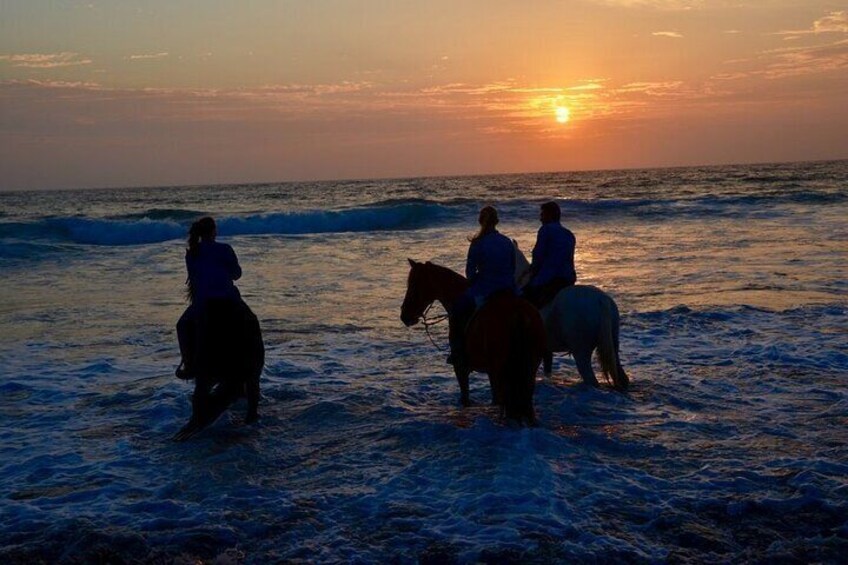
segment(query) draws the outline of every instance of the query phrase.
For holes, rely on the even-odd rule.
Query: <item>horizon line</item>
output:
[[[302,179],[232,182],[173,184],[152,185],[148,184],[131,184],[119,186],[99,186],[87,187],[83,186],[36,188],[14,188],[8,189],[0,187],[0,194],[55,192],[130,190],[151,189],[181,189],[218,188],[232,186],[285,185],[289,184],[388,181],[403,181],[421,179],[440,179],[552,174],[573,174],[624,171],[656,170],[745,166],[783,165],[809,163],[822,163],[848,161],[848,156],[836,158],[810,159],[777,161],[727,162],[678,165],[641,166],[586,169],[524,171],[445,174],[373,177]]]

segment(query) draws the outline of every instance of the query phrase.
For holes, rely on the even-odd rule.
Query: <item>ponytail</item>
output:
[[[205,216],[194,222],[190,227],[187,242],[187,256],[196,256],[199,251],[199,245],[202,240],[209,240],[213,238],[216,232],[216,225],[214,219],[209,216]],[[193,303],[195,291],[191,278],[188,276],[185,283],[186,287],[186,299],[191,303]]]
[[[473,243],[489,233],[495,231],[495,227],[499,222],[497,211],[493,206],[485,206],[480,211],[478,221],[481,227],[477,234],[469,238],[469,242]]]
[[[214,219],[209,216],[205,216],[196,221],[191,225],[187,242],[188,244],[187,250],[190,255],[195,255],[198,250],[200,241],[210,239],[216,231],[216,225]]]

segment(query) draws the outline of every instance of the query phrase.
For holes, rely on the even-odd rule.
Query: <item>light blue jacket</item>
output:
[[[514,279],[515,271],[515,250],[513,242],[498,231],[494,230],[475,241],[469,247],[466,264],[466,276],[470,283],[469,295],[483,299],[500,290],[516,290]]]

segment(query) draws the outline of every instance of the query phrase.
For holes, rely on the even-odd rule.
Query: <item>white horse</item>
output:
[[[597,349],[599,362],[606,380],[619,390],[625,390],[629,384],[629,379],[620,362],[619,353],[619,312],[614,300],[600,289],[589,285],[575,285],[559,291],[555,298],[540,310],[546,328],[548,344],[544,364],[545,377],[550,377],[552,368],[552,352],[566,352],[572,355],[584,383],[595,386],[599,384],[592,367],[592,353]],[[521,287],[530,279],[529,262],[516,244],[516,281]]]

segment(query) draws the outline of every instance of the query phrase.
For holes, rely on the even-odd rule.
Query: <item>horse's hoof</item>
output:
[[[194,376],[185,365],[186,364],[182,363],[175,369],[175,375],[178,379],[185,380],[190,380],[194,379]]]

